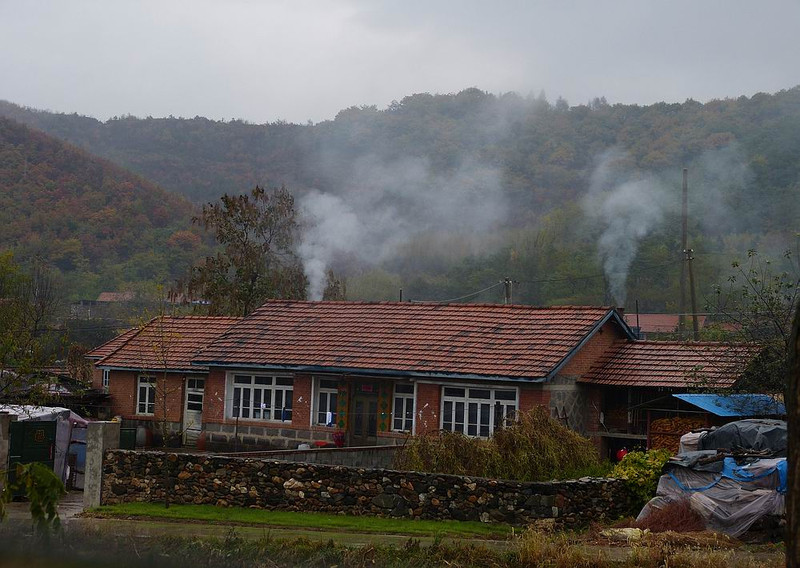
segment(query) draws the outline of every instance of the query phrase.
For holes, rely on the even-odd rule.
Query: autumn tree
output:
[[[336,275],[332,269],[328,269],[326,276],[326,285],[323,294],[323,300],[328,301],[345,301],[347,298],[347,285],[345,280],[336,276]]]
[[[0,257],[0,396],[7,396],[29,385],[28,380],[54,359],[60,338],[50,328],[58,302],[58,294],[51,275],[46,268],[37,265],[30,271],[26,271],[15,262],[12,253],[2,253]]]
[[[283,187],[268,192],[257,185],[248,195],[224,195],[219,202],[204,205],[200,216],[193,219],[207,230],[212,230],[222,250],[213,257],[207,257],[201,265],[194,268],[189,284],[189,291],[192,296],[208,301],[210,315],[224,315],[245,316],[269,298],[305,299],[306,281],[301,264],[294,250],[298,229],[297,217],[293,196]]]
[[[796,255],[787,250],[779,263],[760,256],[755,250],[749,250],[746,263],[735,262],[726,287],[718,287],[714,309],[722,324],[732,328],[740,341],[762,345],[762,351],[744,375],[740,387],[754,392],[785,393],[788,371],[793,317],[800,302],[800,266]]]

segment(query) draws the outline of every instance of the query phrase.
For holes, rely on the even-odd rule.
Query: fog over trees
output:
[[[62,251],[49,250],[54,244],[9,235],[26,257],[45,252],[68,277],[73,297],[154,282],[169,285],[212,252],[214,240],[188,221],[201,204],[217,201],[222,194],[247,194],[254,186],[286,186],[296,201],[300,225],[297,252],[304,263],[312,298],[322,294],[328,269],[345,282],[349,299],[396,299],[402,286],[405,298],[435,300],[457,298],[491,287],[469,300],[501,301],[503,288],[495,285],[506,276],[514,281],[514,301],[539,304],[579,303],[631,305],[637,299],[643,311],[676,311],[680,262],[679,201],[682,167],[689,168],[689,241],[694,250],[698,295],[704,302],[731,271],[731,262],[753,249],[776,260],[795,243],[800,207],[800,88],[734,99],[644,106],[609,104],[601,98],[578,106],[544,96],[493,95],[474,88],[448,95],[415,94],[384,107],[353,107],[340,111],[334,120],[313,124],[225,122],[203,119],[121,117],[103,122],[88,117],[41,112],[2,102],[0,113],[125,167],[196,205],[148,206],[150,189],[127,200],[133,210],[117,219],[121,206],[96,200],[81,208],[93,219],[110,216],[96,232],[70,227],[70,212],[60,216]],[[62,201],[61,196],[41,193],[43,184],[58,184],[63,164],[51,169],[48,179],[31,186],[31,148],[6,136],[2,140],[9,160],[5,178],[17,197],[14,205],[36,199]],[[91,178],[72,191],[75,199],[94,191],[107,200],[127,195]],[[165,227],[127,238],[146,223]],[[17,234],[36,234],[36,228],[16,225]],[[94,250],[111,258],[97,263]]]

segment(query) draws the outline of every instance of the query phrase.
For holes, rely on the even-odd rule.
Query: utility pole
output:
[[[694,341],[699,341],[699,329],[697,313],[696,298],[694,281],[693,266],[692,261],[694,260],[693,253],[693,249],[686,249],[684,252],[686,256],[686,261],[688,272],[690,293],[691,303],[692,317],[693,337]]]
[[[687,268],[687,262],[682,262],[680,274],[680,293],[679,310],[678,333],[680,338],[683,339],[686,333],[686,290]],[[683,167],[682,202],[682,252],[687,255],[688,245],[688,169]]]
[[[507,277],[503,279],[504,289],[504,304],[508,305],[512,303],[512,280]]]

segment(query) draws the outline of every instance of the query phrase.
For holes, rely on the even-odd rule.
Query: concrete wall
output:
[[[485,522],[505,522],[523,525],[542,519],[552,519],[558,524],[568,526],[584,525],[593,520],[612,518],[631,513],[629,492],[621,480],[595,479],[542,483],[528,483],[423,473],[309,464],[260,459],[114,450],[105,452],[102,500],[103,504],[139,501],[206,504],[293,511],[308,511],[428,519],[478,520]]]
[[[333,443],[333,435],[336,429],[332,428],[317,427],[311,428],[307,426],[299,428],[294,426],[294,422],[278,423],[247,421],[242,420],[237,426],[235,422],[221,423],[205,423],[204,428],[205,446],[207,450],[228,452],[233,451],[265,451],[282,449],[291,450],[296,448],[303,443],[313,444],[318,441]],[[377,436],[377,446],[393,446],[403,444],[407,436],[399,434],[390,434]]]
[[[104,470],[103,464],[106,451],[115,449],[119,447],[120,433],[120,422],[101,422],[90,422],[87,426],[86,445],[86,459],[85,464],[83,504],[86,509],[100,506],[102,499],[103,476]]]
[[[388,469],[393,466],[395,457],[401,446],[381,446],[379,447],[365,447],[321,448],[309,450],[295,450],[256,452],[249,452],[245,455],[232,455],[228,457],[243,457],[287,462],[319,464],[366,468],[379,468]]]

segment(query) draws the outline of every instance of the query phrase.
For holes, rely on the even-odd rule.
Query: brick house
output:
[[[621,341],[602,354],[589,371],[577,380],[578,384],[589,388],[590,396],[588,428],[586,433],[596,441],[601,450],[601,455],[613,455],[615,450],[623,447],[650,446],[651,424],[660,418],[682,416],[695,418],[698,425],[706,426],[719,425],[725,422],[713,413],[682,402],[682,392],[722,392],[733,387],[749,363],[760,351],[760,347],[749,344],[730,344],[710,342],[646,341]],[[732,418],[753,415],[745,413]]]
[[[229,317],[167,316],[153,319],[140,328],[133,328],[88,353],[87,357],[95,360],[95,367],[101,371],[95,375],[96,388],[103,388],[111,397],[111,416],[119,416],[128,423],[163,424],[168,430],[185,433],[190,442],[202,430],[202,414],[205,380],[208,374],[208,368],[191,364],[198,351],[209,344],[239,319]]]
[[[342,433],[348,446],[400,444],[407,436],[445,429],[473,436],[489,436],[511,413],[541,405],[574,430],[594,437],[601,445],[600,406],[618,395],[617,386],[602,384],[598,374],[611,353],[618,353],[624,345],[653,343],[637,341],[617,309],[602,307],[538,307],[519,305],[274,301],[269,301],[246,318],[167,318],[155,320],[99,359],[95,365],[109,373],[108,386],[115,412],[127,420],[152,420],[166,411],[168,420],[179,428],[198,421],[209,447],[294,447],[301,442],[332,442],[335,433]],[[153,345],[166,334],[176,345],[167,356],[153,357]],[[165,388],[162,401],[157,386],[163,374],[174,388]]]

